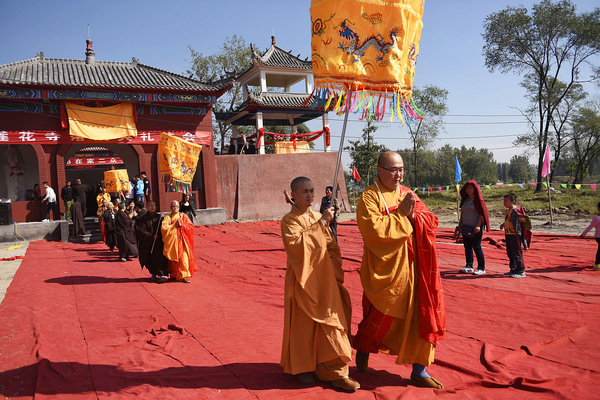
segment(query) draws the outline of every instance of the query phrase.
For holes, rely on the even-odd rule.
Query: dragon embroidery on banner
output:
[[[346,18],[340,25],[339,33],[341,38],[346,39],[348,42],[346,46],[344,42],[340,42],[338,48],[354,57],[353,58],[353,62],[359,61],[369,47],[373,47],[377,52],[377,61],[382,61],[384,57],[395,44],[397,40],[397,36],[401,35],[402,31],[402,27],[394,27],[389,33],[390,41],[386,42],[381,34],[368,36],[361,44],[358,34],[348,26],[347,22],[349,22]]]

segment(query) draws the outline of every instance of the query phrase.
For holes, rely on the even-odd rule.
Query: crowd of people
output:
[[[141,267],[147,269],[155,282],[162,283],[171,280],[190,284],[192,275],[197,269],[194,256],[193,245],[193,236],[195,211],[190,203],[190,196],[183,193],[181,203],[186,205],[186,212],[180,210],[180,201],[171,202],[171,213],[163,216],[157,212],[156,203],[150,200],[146,201],[142,191],[141,197],[136,196],[135,200],[129,201],[123,196],[118,196],[113,200],[104,187],[97,196],[98,210],[98,219],[102,236],[107,247],[112,251],[118,250],[118,259],[124,262],[138,259]]]

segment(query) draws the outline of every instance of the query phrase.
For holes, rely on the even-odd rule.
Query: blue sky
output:
[[[274,31],[278,46],[304,58],[310,56],[310,2],[297,0],[213,1],[182,1],[130,0],[93,2],[89,1],[20,1],[0,0],[0,65],[32,58],[41,50],[49,58],[83,59],[89,24],[97,61],[130,61],[134,56],[144,64],[176,73],[185,73],[190,65],[189,46],[206,55],[216,52],[227,36],[239,35],[262,51],[270,47],[270,38]],[[511,145],[517,134],[527,133],[527,125],[516,108],[525,108],[524,91],[519,84],[521,78],[515,74],[490,73],[484,66],[482,33],[484,17],[509,5],[516,6],[521,4],[528,8],[539,1],[486,0],[426,0],[419,58],[415,75],[415,86],[432,84],[447,89],[449,93],[445,131],[434,144],[436,148],[448,143],[455,147],[463,145],[491,149],[497,162],[508,162],[513,155],[522,154],[526,149]],[[404,125],[382,123],[375,136],[376,141],[393,149],[409,147],[408,130]],[[360,136],[365,123],[352,116],[348,125],[347,140]],[[341,135],[342,119],[330,112],[332,135]],[[598,5],[596,0],[576,0],[578,11],[590,10]],[[319,122],[308,123],[311,129],[319,130]],[[590,93],[598,99],[598,90],[589,86]],[[350,160],[346,154],[342,160],[347,170]],[[332,147],[337,149],[340,141],[334,137]],[[323,148],[319,141],[316,149]],[[530,153],[532,162],[536,154]]]

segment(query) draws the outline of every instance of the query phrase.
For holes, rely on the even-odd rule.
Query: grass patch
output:
[[[549,210],[549,203],[547,191],[535,193],[535,188],[531,185],[522,188],[518,185],[503,185],[502,187],[496,186],[482,187],[481,191],[489,211],[504,211],[503,198],[506,193],[513,192],[517,197],[517,205],[525,206],[529,210],[539,209],[544,210]],[[597,211],[597,205],[600,200],[600,194],[588,187],[579,189],[570,188],[551,193],[551,200],[553,208],[563,208],[575,213],[580,213],[595,214]],[[456,190],[451,188],[447,193],[444,187],[441,194],[439,190],[423,194],[418,192],[418,194],[427,206],[432,210],[448,208],[456,209]]]

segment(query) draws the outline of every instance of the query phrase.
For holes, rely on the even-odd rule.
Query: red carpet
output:
[[[476,398],[529,399],[594,399],[600,389],[600,348],[595,337],[600,325],[600,272],[591,268],[596,246],[594,240],[581,240],[572,236],[534,234],[533,248],[524,253],[527,278],[517,279],[501,276],[508,268],[502,232],[487,234],[484,244],[488,274],[478,277],[456,273],[464,264],[464,247],[451,242],[451,229],[438,230],[438,248],[447,306],[448,336],[437,348],[435,364],[428,371],[445,384],[446,390],[420,389],[409,384],[410,367],[395,365],[391,356],[372,355],[369,370],[361,375],[351,363],[351,373],[363,387],[353,395],[334,391],[326,384],[308,388],[282,372],[279,366],[283,312],[282,299],[285,258],[277,220],[196,228],[195,245],[199,269],[189,285],[179,283],[153,284],[136,261],[122,262],[102,244],[66,244],[40,241],[32,242],[0,308],[0,394],[12,398],[92,399],[96,398],[191,399],[324,399],[345,398],[368,399]],[[341,223],[338,229],[346,273],[346,284],[353,301],[353,330],[361,317],[361,291],[358,273],[363,246],[355,222]]]

